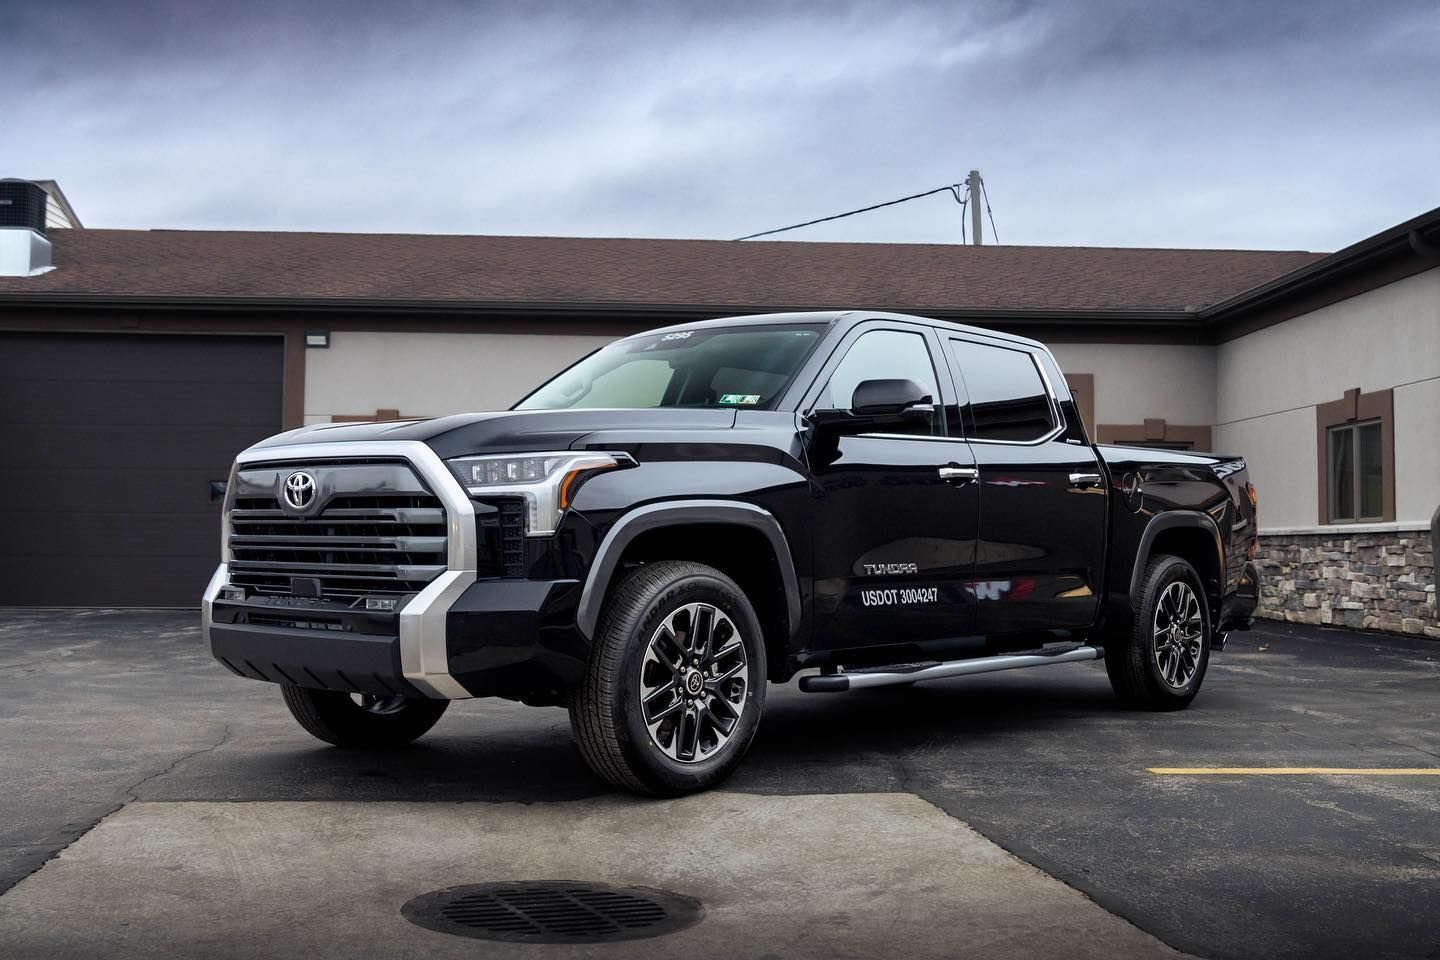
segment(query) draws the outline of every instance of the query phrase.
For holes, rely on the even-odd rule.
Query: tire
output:
[[[585,676],[572,697],[569,710],[575,741],[588,766],[611,785],[647,796],[674,796],[706,790],[722,781],[740,762],[755,736],[764,704],[767,677],[765,644],[753,607],[735,582],[716,569],[693,562],[663,561],[645,564],[629,573],[611,590],[595,636]]]
[[[1182,710],[1196,697],[1205,677],[1211,645],[1210,615],[1203,583],[1193,567],[1181,557],[1160,554],[1150,561],[1141,579],[1140,602],[1131,622],[1107,638],[1105,662],[1112,688],[1122,703],[1149,710]]]
[[[292,714],[304,729],[318,739],[343,748],[370,749],[387,749],[406,745],[430,730],[440,720],[450,701],[416,698],[361,696],[361,704],[344,692],[311,689],[282,684],[283,699]]]

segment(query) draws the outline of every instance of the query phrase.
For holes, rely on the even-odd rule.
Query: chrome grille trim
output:
[[[377,594],[403,595],[417,593],[446,569],[447,553],[445,514],[441,500],[424,484],[409,462],[398,460],[328,460],[324,462],[257,462],[237,469],[230,509],[230,583],[262,595],[291,595],[293,577],[318,580],[326,598],[358,604],[362,598]],[[300,467],[317,487],[313,503],[303,510],[287,509],[281,498],[285,477]]]
[[[426,694],[439,699],[462,699],[471,696],[448,671],[445,625],[447,609],[476,578],[478,546],[474,507],[468,495],[435,452],[423,442],[398,441],[352,441],[249,448],[237,457],[236,472],[254,464],[304,461],[315,463],[372,459],[404,460],[444,506],[446,548],[444,569],[400,611],[399,639],[402,669],[406,679]],[[209,626],[211,606],[233,570],[231,535],[232,511],[228,497],[222,530],[222,563],[205,594],[201,619]],[[230,490],[235,490],[233,471]]]

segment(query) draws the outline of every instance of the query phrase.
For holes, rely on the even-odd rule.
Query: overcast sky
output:
[[[5,93],[0,132],[0,175],[58,179],[87,226],[730,238],[960,181],[972,166],[982,170],[1003,243],[1336,249],[1440,204],[1440,3],[1316,0],[952,3],[371,3],[304,4],[0,0],[0,67]],[[787,239],[959,242],[961,211],[946,194],[784,235]]]

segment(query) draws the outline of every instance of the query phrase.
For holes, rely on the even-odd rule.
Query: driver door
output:
[[[832,356],[800,409],[804,410],[849,409],[857,385],[868,380],[910,380],[933,392],[934,417],[869,431],[862,425],[836,436],[827,425],[811,427],[809,451],[813,495],[814,649],[839,649],[970,637],[975,630],[976,602],[972,588],[978,517],[975,459],[966,440],[946,436],[946,418],[961,406],[937,337],[927,326],[875,320],[855,328]]]

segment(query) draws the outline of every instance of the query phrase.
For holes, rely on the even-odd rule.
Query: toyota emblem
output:
[[[308,507],[314,500],[316,493],[316,482],[313,476],[305,472],[298,472],[291,474],[283,483],[283,496],[286,504],[297,510],[302,510]]]

